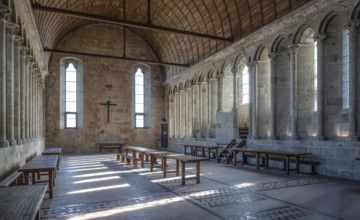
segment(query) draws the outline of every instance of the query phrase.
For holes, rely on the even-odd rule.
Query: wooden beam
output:
[[[97,15],[76,11],[67,10],[58,8],[43,6],[35,2],[32,6],[33,10],[59,14],[66,16],[74,17],[106,23],[123,26],[143,29],[155,31],[167,32],[170,33],[186,35],[197,37],[210,39],[211,40],[224,41],[232,43],[234,38],[226,38],[195,32],[170,28],[156,25],[139,23],[140,22],[135,22],[124,20],[113,18]]]
[[[54,49],[44,48],[44,52],[48,52],[60,54],[77,55],[95,57],[106,58],[111,59],[115,59],[128,61],[133,62],[143,62],[143,63],[159,65],[172,66],[189,67],[189,64],[184,64],[167,62],[155,61],[148,60],[142,59],[133,58],[116,56],[99,54],[89,53],[73,51],[61,50]]]

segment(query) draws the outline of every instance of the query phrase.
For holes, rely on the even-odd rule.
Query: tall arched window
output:
[[[248,104],[249,102],[249,78],[248,67],[246,66],[244,66],[242,73],[242,104]]]
[[[71,62],[67,68],[66,67],[65,86],[65,110],[66,108],[65,117],[65,128],[77,128],[77,76],[77,72],[72,63]]]
[[[64,58],[60,60],[60,128],[63,129],[70,128],[68,129],[83,128],[83,66],[81,61],[75,58]]]
[[[144,124],[145,119],[145,115],[144,94],[144,75],[141,69],[139,68],[138,68],[136,73],[135,74],[135,127],[138,128],[144,128],[145,122]]]
[[[342,94],[343,98],[342,105],[342,109],[348,109],[349,107],[349,31],[348,29],[344,29],[342,39],[343,60],[343,66],[342,87]]]

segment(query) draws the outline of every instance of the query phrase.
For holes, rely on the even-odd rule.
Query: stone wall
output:
[[[215,138],[194,136],[179,137],[175,135],[170,136],[169,147],[172,151],[182,152],[184,143],[208,144],[225,143],[234,138],[238,140],[237,128],[248,116],[250,133],[246,147],[309,152],[321,163],[317,170],[320,174],[350,179],[360,180],[360,161],[354,159],[360,158],[360,144],[359,140],[360,132],[360,104],[359,75],[360,57],[353,48],[359,48],[360,43],[359,20],[359,1],[333,1],[319,0],[310,2],[304,6],[231,45],[227,48],[213,55],[202,62],[192,66],[175,77],[167,80],[168,96],[177,99],[178,90],[174,94],[174,88],[189,81],[194,82],[205,73],[217,72],[216,84],[218,85],[217,96],[219,105],[216,121],[217,126]],[[249,67],[249,72],[254,80],[249,83],[252,88],[256,88],[251,96],[249,111],[245,110],[239,97],[233,100],[228,98],[241,93],[242,89],[239,82],[236,87],[232,87],[226,79],[229,75],[229,68],[236,75],[233,79],[239,79],[241,72],[239,67],[241,62]],[[173,109],[169,108],[169,119],[171,124],[173,120],[180,122],[188,117],[203,117],[201,113],[193,112],[197,115],[185,115],[185,118],[178,118],[172,113]],[[349,33],[344,36],[349,39],[348,47],[349,51],[344,50],[347,44],[343,42],[344,34],[348,28]],[[191,91],[197,87],[196,83],[186,88]],[[270,83],[271,75],[275,75],[275,84]],[[226,114],[222,111],[224,106],[228,108]],[[191,105],[191,103],[185,103],[184,109]],[[269,64],[266,55],[272,58]],[[193,130],[192,126],[188,125],[187,129]],[[265,49],[267,54],[260,54]],[[349,100],[349,106],[344,105]],[[310,169],[305,166],[302,170]],[[270,91],[274,91],[273,98]],[[238,106],[230,109],[229,106]],[[349,77],[348,83],[345,77]]]
[[[59,106],[60,82],[60,59],[71,56],[55,54],[51,58],[49,75],[46,79],[46,144],[62,146],[65,153],[80,153],[97,151],[95,143],[100,142],[122,141],[127,138],[130,144],[151,147],[157,147],[157,139],[160,139],[160,126],[161,120],[164,116],[164,101],[162,81],[162,74],[158,66],[149,66],[139,63],[135,63],[121,60],[82,56],[72,56],[82,61],[83,69],[83,127],[78,129],[60,129],[63,122],[60,118]],[[107,25],[89,25],[76,30],[64,38],[59,45],[57,49],[118,56],[123,56],[123,29],[115,26]],[[133,102],[133,76],[136,71],[137,67],[151,68],[151,78],[144,83],[151,83],[150,96],[150,105],[146,106],[148,110],[146,117],[150,117],[149,127],[142,129],[134,129]],[[128,30],[126,40],[126,56],[142,59],[157,60],[148,45],[134,33]],[[110,123],[107,122],[107,107],[99,104],[109,101],[117,106],[110,106]]]

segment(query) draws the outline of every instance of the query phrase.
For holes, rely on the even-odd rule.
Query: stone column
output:
[[[194,104],[197,103],[199,105],[199,96],[200,95],[196,94],[196,90],[198,93],[199,89],[199,85],[195,84],[193,86],[193,97],[192,101],[193,105],[193,137],[197,138],[200,137],[200,130],[199,121],[200,123],[199,116],[199,107]]]
[[[277,139],[276,134],[276,93],[275,95],[276,87],[276,80],[275,82],[276,74],[276,56],[278,56],[274,53],[271,53],[268,55],[270,59],[270,121],[269,119],[270,126],[269,124],[270,130],[270,134],[269,139],[273,140]]]
[[[27,65],[27,59],[26,55],[28,50],[28,47],[21,46],[20,66],[20,85],[21,83],[20,90],[20,95],[21,93],[20,101],[20,105],[21,113],[20,111],[21,131],[21,137],[22,143],[26,143],[26,138],[27,140],[26,133],[26,98],[27,96],[26,91],[27,83],[26,85]]]
[[[203,95],[202,90],[203,82],[199,82],[198,87],[198,116],[199,124],[198,122],[199,136],[198,136],[199,138],[203,137],[203,106]]]
[[[290,105],[291,125],[291,139],[293,140],[297,140],[299,139],[298,132],[298,127],[297,118],[298,120],[297,113],[297,56],[298,50],[300,46],[298,45],[291,45],[290,47],[289,45],[290,55]]]
[[[359,139],[357,132],[357,99],[358,101],[357,92],[357,86],[358,82],[357,73],[357,36],[357,30],[359,26],[359,21],[355,21],[345,25],[349,30],[349,117],[349,130],[348,139],[351,141],[358,141]]]
[[[192,137],[193,131],[193,118],[192,111],[193,107],[192,100],[192,90],[191,86],[190,86],[186,88],[187,92],[186,91],[187,99],[187,125],[186,136],[190,138]]]
[[[175,118],[174,123],[174,133],[175,137],[179,137],[179,133],[178,129],[179,127],[178,106],[178,93],[177,90],[174,94],[174,120]]]
[[[326,33],[319,33],[314,36],[314,38],[317,49],[317,100],[315,100],[317,103],[317,125],[318,123],[317,132],[317,139],[320,140],[324,140],[326,139],[324,135],[324,59],[323,61],[324,55],[324,45],[323,41],[326,37]]]
[[[20,56],[22,45],[24,41],[24,39],[20,36],[15,36],[14,39],[15,43],[14,52],[14,137],[17,142],[17,144],[22,144],[21,131],[21,92],[20,90],[22,85],[21,84],[21,60]]]
[[[258,83],[258,61],[253,61],[248,64],[248,69],[250,77],[250,89],[249,93],[250,97],[249,108],[250,123],[249,134],[252,140],[253,139],[258,139],[258,97],[257,93]]]
[[[15,48],[15,35],[18,29],[17,25],[13,23],[8,23],[7,28],[7,35],[6,39],[7,43],[6,66],[6,82],[7,80],[6,87],[6,98],[7,96],[6,105],[6,132],[8,141],[10,146],[15,146],[17,143],[15,139],[14,132],[14,120],[15,116],[14,107],[14,81],[15,83],[14,74],[15,65],[14,67]]]
[[[216,129],[217,117],[218,105],[218,82],[217,80],[212,78],[211,81],[212,86],[210,87],[212,88],[211,93],[211,100],[212,98],[211,104],[212,102],[211,111],[211,137],[215,138],[216,136]]]
[[[26,138],[27,142],[30,142],[31,140],[30,126],[31,122],[30,115],[30,98],[31,78],[32,72],[31,74],[32,62],[32,56],[28,55],[26,55],[26,65],[25,78],[26,84],[25,91],[26,95],[25,100],[25,119],[26,123],[25,128],[26,132]]]
[[[224,75],[222,74],[217,76],[218,80],[218,111],[223,111],[223,85]]]
[[[180,90],[179,91],[179,131],[180,137],[184,137],[185,136],[184,133],[184,123],[185,125],[184,120],[185,120],[184,113],[185,109],[183,108],[185,108],[184,97],[184,90],[182,89]]]
[[[238,110],[237,106],[238,94],[238,89],[237,84],[238,78],[237,80],[238,73],[238,69],[234,68],[231,71],[233,75],[233,105],[232,109],[233,117],[233,136],[234,138],[238,138],[239,137],[238,128]]]
[[[169,111],[169,136],[170,138],[173,137],[174,132],[173,123],[174,125],[173,110],[173,95],[171,94],[169,94],[169,98],[168,99],[169,103],[168,107],[169,109],[168,113]]]
[[[208,103],[207,120],[207,127],[206,136],[211,138],[212,137],[211,132],[212,121],[212,117],[211,117],[213,109],[212,107],[213,103],[212,96],[212,80],[213,79],[209,78],[207,80],[207,97]]]
[[[6,36],[7,30],[7,22],[6,17],[10,14],[10,10],[11,9],[6,6],[1,4],[0,7],[0,41],[1,50],[0,63],[1,67],[0,78],[0,122],[1,120],[0,127],[0,148],[2,147],[6,147],[10,144],[9,143],[7,139],[7,126],[6,128],[7,123],[6,104],[7,101],[6,96],[6,85],[7,87],[6,78],[6,68],[7,46],[7,34]]]

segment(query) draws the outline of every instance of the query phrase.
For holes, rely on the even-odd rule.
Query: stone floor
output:
[[[195,180],[187,180],[185,186],[180,185],[180,177],[176,177],[175,174],[168,174],[168,178],[163,178],[160,168],[151,173],[147,167],[140,169],[131,169],[124,164],[115,161],[115,154],[98,154],[100,155],[63,156],[60,170],[58,171],[53,199],[45,199],[41,208],[42,219],[165,219],[201,219],[205,220],[218,219],[262,219],[270,220],[291,219],[315,220],[326,219],[360,219],[360,183],[317,175],[293,174],[288,176],[281,170],[262,170],[258,171],[253,167],[249,167],[220,164],[213,160],[202,162],[201,167],[201,184],[195,184]],[[187,175],[194,175],[195,171],[194,166],[190,165],[186,169]],[[174,167],[174,162],[170,160],[169,167]]]

